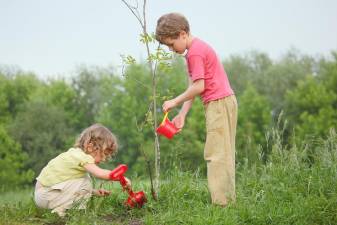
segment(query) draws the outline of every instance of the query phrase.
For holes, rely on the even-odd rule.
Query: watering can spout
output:
[[[115,169],[110,172],[109,176],[110,180],[117,181],[119,181],[124,190],[127,190],[129,196],[127,200],[125,202],[126,205],[132,208],[137,207],[141,208],[147,201],[145,193],[142,191],[141,191],[134,193],[131,188],[127,186],[127,182],[124,176],[124,174],[127,170],[128,169],[127,165],[123,164],[120,165],[115,168]]]

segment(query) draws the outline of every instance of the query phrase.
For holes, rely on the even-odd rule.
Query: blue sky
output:
[[[64,76],[73,72],[80,64],[103,66],[117,66],[121,64],[120,54],[132,54],[137,60],[145,57],[145,48],[139,41],[140,25],[122,2],[118,0],[9,0],[0,0],[0,65],[17,66],[26,71],[36,72],[41,77]],[[243,54],[253,50],[263,51],[276,60],[293,47],[297,48],[303,53],[315,56],[320,55],[328,55],[331,50],[337,50],[337,0],[258,0],[252,1],[244,0],[229,1],[225,0],[178,0],[162,1],[148,0],[147,12],[148,28],[150,32],[154,31],[156,22],[160,15],[170,12],[179,12],[184,14],[190,22],[192,34],[204,40],[212,45],[222,59],[234,54]]]

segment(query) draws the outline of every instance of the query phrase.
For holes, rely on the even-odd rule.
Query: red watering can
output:
[[[157,133],[166,137],[169,139],[172,139],[174,135],[178,132],[178,128],[176,128],[174,124],[169,120],[168,116],[168,112],[166,112],[163,119],[162,123],[160,125],[156,130]]]
[[[110,172],[109,176],[111,180],[118,181],[119,181],[124,190],[127,190],[129,196],[127,200],[125,201],[125,205],[131,207],[129,208],[133,208],[136,207],[141,208],[147,200],[144,192],[142,191],[141,191],[134,193],[131,188],[127,187],[127,183],[125,178],[123,175],[127,170],[128,169],[127,165],[123,164],[120,165]]]

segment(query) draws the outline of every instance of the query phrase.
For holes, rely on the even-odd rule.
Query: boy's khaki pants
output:
[[[228,204],[231,201],[235,201],[236,196],[235,191],[235,141],[237,118],[237,103],[235,95],[232,95],[227,97],[209,102],[205,106],[206,126],[207,134],[204,152],[204,158],[207,163],[207,169],[208,187],[211,194],[212,203],[224,206]]]
[[[80,209],[85,209],[87,201],[91,197],[92,193],[92,185],[90,177],[86,176],[87,177],[70,180],[56,184],[50,187],[42,186],[37,184],[35,189],[34,200],[38,207],[43,208],[52,209],[52,212],[56,213],[60,216],[64,216],[66,210],[72,208],[75,204]]]

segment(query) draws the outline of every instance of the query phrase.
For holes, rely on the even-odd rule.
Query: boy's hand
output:
[[[94,189],[93,192],[94,195],[99,196],[107,196],[111,194],[111,191],[109,191],[102,189]]]
[[[177,106],[177,101],[176,103],[175,99],[170,100],[166,101],[165,101],[162,106],[163,112],[167,112],[171,109]]]
[[[178,128],[178,132],[180,132],[184,126],[185,118],[186,117],[180,114],[178,114],[178,115],[174,117],[172,121],[176,128]]]

